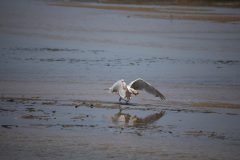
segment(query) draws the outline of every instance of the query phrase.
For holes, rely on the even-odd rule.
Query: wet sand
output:
[[[239,22],[240,12],[238,8],[173,6],[121,5],[78,3],[58,3],[26,0],[12,3],[6,0],[1,2],[0,17],[0,111],[0,159],[130,159],[239,159],[240,153],[240,128],[238,124],[240,120],[240,48],[239,43],[240,37]],[[129,82],[139,77],[148,81],[161,91],[167,98],[164,102],[145,93],[133,98],[129,104],[119,103],[117,97],[108,93],[107,89],[117,80],[123,78]]]
[[[96,101],[55,101],[47,99],[33,98],[9,98],[6,97],[1,99],[1,107],[0,111],[1,117],[1,158],[6,159],[31,159],[35,158],[62,159],[70,158],[74,159],[85,158],[103,159],[108,158],[114,159],[131,158],[144,159],[148,158],[153,159],[157,159],[160,157],[164,159],[173,159],[177,158],[186,159],[207,159],[211,158],[224,159],[228,158],[236,160],[239,155],[239,129],[238,125],[232,125],[240,120],[240,110],[232,109],[221,109],[186,107],[177,107],[175,108],[163,105],[158,106],[135,104],[123,104],[110,102]],[[127,123],[123,121],[117,121],[112,118],[118,114],[126,114],[140,118],[136,123]],[[120,106],[122,109],[121,113],[119,111]],[[220,121],[222,125],[217,125]]]

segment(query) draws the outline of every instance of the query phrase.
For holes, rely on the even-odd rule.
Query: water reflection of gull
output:
[[[165,98],[165,96],[152,86],[152,85],[145,81],[140,78],[138,78],[127,85],[125,81],[123,79],[118,81],[114,83],[112,87],[110,88],[109,89],[111,93],[116,93],[120,96],[119,101],[123,100],[127,102],[126,103],[130,101],[132,95],[136,95],[135,96],[139,94],[139,90],[144,90],[149,93],[157,97],[160,97],[163,101]]]
[[[141,118],[135,115],[133,116],[129,114],[123,113],[122,113],[120,109],[120,112],[116,113],[112,118],[112,122],[115,123],[122,123],[135,126],[140,125],[146,125],[154,122],[160,119],[165,113],[165,111],[162,111],[158,113],[151,114],[143,118]]]

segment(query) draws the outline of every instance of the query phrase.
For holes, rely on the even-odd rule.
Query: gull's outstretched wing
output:
[[[119,90],[121,86],[121,81],[123,80],[119,80],[113,84],[112,87],[109,88],[110,92],[115,93],[119,92]]]
[[[152,85],[145,81],[140,78],[138,79],[137,79],[133,81],[129,84],[129,88],[130,87],[136,90],[144,90],[149,93],[157,97],[160,97],[163,101],[165,98],[165,96],[152,86]]]

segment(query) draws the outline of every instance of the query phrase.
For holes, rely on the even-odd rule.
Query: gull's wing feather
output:
[[[115,93],[115,92],[119,92],[119,90],[121,85],[121,81],[123,80],[119,80],[113,84],[112,87],[109,88],[110,92]]]
[[[140,78],[138,79],[137,79],[133,81],[129,84],[129,88],[130,87],[136,90],[144,90],[149,93],[157,97],[160,97],[163,101],[165,98],[165,96],[152,86],[152,85]]]

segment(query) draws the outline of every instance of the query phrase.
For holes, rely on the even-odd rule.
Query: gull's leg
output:
[[[117,114],[121,114],[122,110],[121,105],[120,105],[119,106],[119,113]],[[119,101],[120,104],[122,103],[121,102],[122,98],[120,96]]]
[[[122,110],[121,106],[119,106],[119,114],[121,114],[123,109]]]

